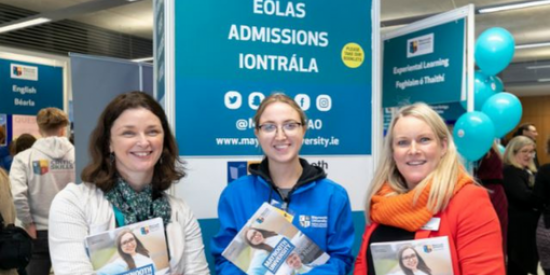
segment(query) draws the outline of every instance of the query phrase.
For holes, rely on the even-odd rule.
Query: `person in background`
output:
[[[13,224],[15,219],[15,208],[13,202],[12,195],[10,189],[10,185],[9,178],[6,172],[2,169],[0,169],[0,213],[4,221],[4,226],[7,226],[9,224]],[[0,269],[0,275],[16,275],[18,274],[16,269],[4,270]]]
[[[476,177],[483,186],[489,190],[490,199],[499,219],[501,228],[503,243],[503,253],[506,253],[507,249],[506,243],[507,239],[508,217],[508,202],[503,184],[503,165],[502,156],[498,147],[498,144],[495,142],[489,151],[477,162],[477,166],[474,170]]]
[[[543,205],[542,210],[542,214],[538,222],[536,234],[536,241],[537,249],[540,260],[541,266],[544,271],[545,275],[550,275],[550,163],[548,163],[539,167],[535,180],[534,192],[540,199]],[[546,143],[546,153],[550,156],[550,137]]]
[[[537,274],[538,254],[536,248],[536,229],[538,220],[540,213],[538,209],[539,205],[539,201],[533,192],[535,174],[537,170],[533,161],[533,156],[535,148],[535,144],[533,140],[524,136],[515,136],[507,145],[503,158],[504,167],[503,170],[503,184],[509,205],[508,210],[508,216],[509,220],[508,227],[507,252],[508,258],[508,275]]]
[[[354,237],[354,231],[351,213],[351,207],[347,193],[343,187],[328,179],[322,168],[310,165],[306,160],[300,158],[299,154],[307,127],[305,114],[295,101],[283,94],[277,93],[269,96],[262,101],[254,117],[255,127],[255,134],[266,157],[258,164],[252,164],[249,168],[251,175],[237,179],[225,188],[221,195],[218,206],[218,216],[220,220],[220,230],[211,243],[217,274],[245,274],[240,269],[221,255],[224,250],[259,207],[265,202],[271,203],[294,216],[292,223],[331,257],[327,263],[313,268],[308,274],[320,274],[343,275],[350,271],[353,260],[351,253]],[[320,218],[317,227],[308,226],[309,224],[300,222],[300,217],[312,217]]]
[[[505,274],[505,265],[502,248],[502,237],[498,218],[491,204],[487,190],[477,185],[461,164],[452,136],[440,116],[425,103],[418,103],[401,108],[391,122],[376,171],[367,194],[365,212],[367,223],[362,244],[355,265],[354,275],[376,275],[370,244],[381,242],[391,242],[447,236],[453,271],[457,275],[484,275]]]
[[[175,275],[207,275],[209,272],[205,257],[202,236],[198,222],[185,202],[164,192],[185,175],[182,164],[178,160],[178,148],[164,111],[155,99],[143,92],[134,91],[116,96],[105,108],[99,118],[90,138],[89,149],[91,162],[83,169],[81,177],[84,182],[80,184],[71,183],[54,198],[50,213],[50,234],[49,239],[54,271],[56,275],[90,275],[95,273],[83,242],[87,236],[109,231],[122,226],[159,217],[163,220],[170,257],[170,270],[168,274]]]
[[[32,259],[27,267],[27,273],[34,275],[49,275],[51,264],[48,242],[48,222],[51,203],[56,194],[70,182],[74,182],[75,176],[74,163],[75,159],[73,146],[65,136],[67,126],[69,122],[66,113],[56,108],[46,108],[39,111],[37,115],[37,122],[42,138],[36,141],[31,148],[18,154],[14,158],[10,172],[10,179],[12,186],[12,190],[17,216],[29,234],[34,240]]]
[[[540,166],[536,149],[536,142],[538,135],[537,129],[533,123],[523,123],[525,124],[521,124],[513,135],[513,137],[520,136],[525,136],[533,140],[535,144],[535,147],[533,157],[535,167],[537,168]]]
[[[17,139],[12,142],[12,149],[10,153],[15,157],[18,153],[22,152],[32,147],[36,141],[37,139],[32,135],[27,133],[23,133],[25,134],[20,135]]]

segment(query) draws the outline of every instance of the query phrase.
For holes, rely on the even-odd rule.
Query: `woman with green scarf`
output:
[[[162,108],[153,98],[142,92],[133,92],[117,96],[103,111],[91,136],[89,149],[91,161],[84,169],[81,176],[84,182],[80,184],[71,183],[61,192],[55,198],[50,211],[50,230],[49,241],[55,275],[72,274],[95,274],[92,265],[86,253],[84,242],[85,237],[126,225],[159,217],[163,218],[170,257],[170,274],[209,274],[204,252],[201,232],[196,219],[187,205],[180,199],[167,194],[165,190],[184,176],[183,166],[178,161],[178,148],[168,124],[166,116]]]

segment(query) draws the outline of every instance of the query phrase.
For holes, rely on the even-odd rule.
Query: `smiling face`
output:
[[[258,245],[264,242],[265,239],[264,238],[261,232],[258,231],[253,229],[249,229],[246,233],[246,238],[254,245]]]
[[[404,179],[409,190],[413,189],[416,185],[427,177],[430,173],[436,169],[447,148],[446,141],[439,142],[439,140],[427,123],[420,119],[413,116],[407,116],[398,119],[393,129],[392,150],[395,163],[398,170]]]
[[[136,250],[137,244],[136,240],[133,234],[129,233],[125,233],[120,239],[120,244],[119,244],[123,252],[127,254],[132,255],[136,254]]]
[[[130,109],[123,112],[115,121],[111,129],[110,151],[114,153],[117,170],[123,178],[127,180],[129,184],[135,187],[151,182],[155,165],[162,154],[164,137],[164,132],[159,118],[150,111],[144,108]]]
[[[535,148],[534,146],[529,144],[522,147],[514,154],[515,161],[521,166],[525,168],[527,168],[531,162],[533,158]]]
[[[305,134],[305,129],[301,123],[301,118],[299,113],[288,104],[281,102],[274,102],[267,106],[264,110],[259,119],[259,128],[255,132],[263,151],[271,163],[285,164],[299,162],[299,158],[298,154],[302,145],[303,138]],[[266,125],[275,125],[276,130],[269,132],[261,128]],[[289,127],[296,124],[299,124],[298,127]]]
[[[401,260],[404,266],[412,270],[416,270],[418,265],[418,258],[415,251],[414,250],[409,248],[410,249],[405,249],[401,255]]]

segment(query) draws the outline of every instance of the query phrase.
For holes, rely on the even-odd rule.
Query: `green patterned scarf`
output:
[[[129,186],[129,184],[119,176],[116,186],[111,190],[105,194],[106,199],[123,213],[125,222],[126,225],[158,217],[162,218],[165,226],[169,223],[171,214],[171,208],[167,196],[164,194],[153,201],[152,196],[152,189],[151,185],[147,185],[141,192],[137,192]]]

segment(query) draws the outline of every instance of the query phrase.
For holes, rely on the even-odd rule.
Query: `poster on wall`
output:
[[[294,99],[308,116],[307,131],[301,151],[302,155],[369,155],[371,151],[372,82],[371,77],[372,58],[371,41],[371,1],[361,0],[327,1],[281,1],[263,0],[233,1],[192,0],[188,1],[175,1],[175,80],[175,105],[176,135],[182,156],[227,156],[258,155],[262,153],[254,134],[253,117],[261,101],[272,93],[284,93]]]
[[[465,43],[466,29],[465,19],[462,18],[384,40],[383,69],[383,103],[383,107],[393,107],[421,101],[431,105],[459,102],[465,92]]]
[[[25,134],[30,134],[39,139],[41,136],[36,120],[36,116],[26,115],[12,115],[12,126],[13,140],[17,139],[20,135]]]
[[[63,67],[58,67],[4,59],[0,59],[0,99],[0,110],[5,113],[9,114],[30,115],[36,115],[40,109],[47,107],[56,107],[63,110]]]

